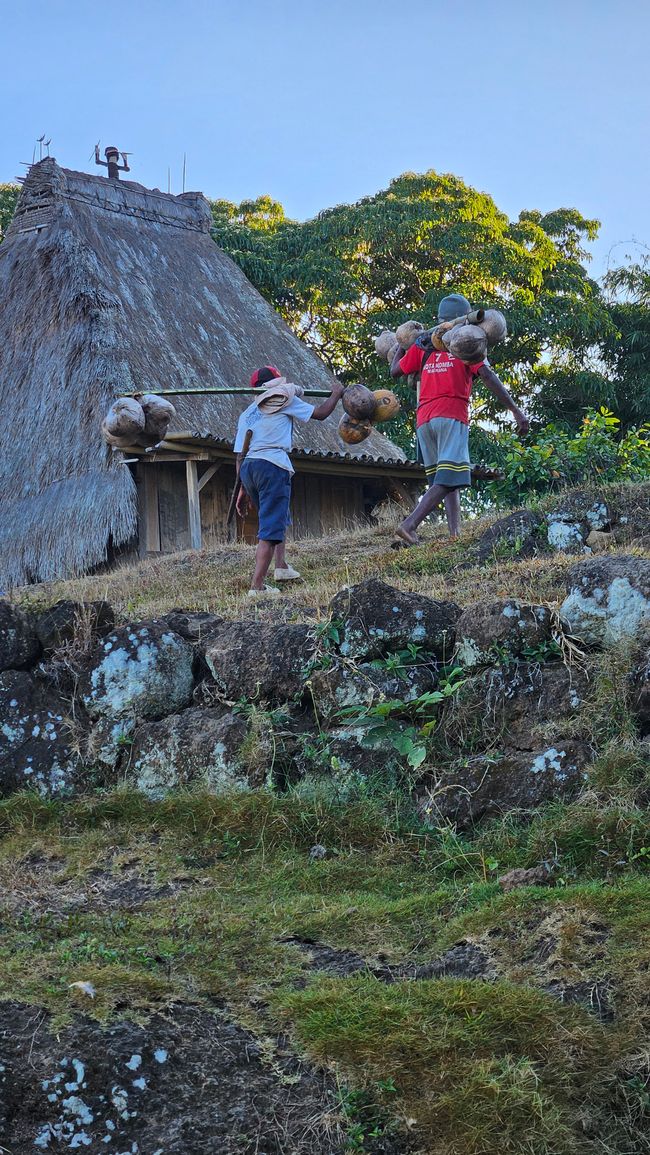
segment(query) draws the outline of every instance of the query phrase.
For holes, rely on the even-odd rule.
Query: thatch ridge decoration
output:
[[[3,587],[84,572],[105,560],[110,542],[118,548],[134,536],[137,524],[137,490],[121,453],[113,453],[101,440],[100,421],[117,395],[135,391],[245,385],[252,368],[267,362],[278,364],[289,377],[312,388],[330,388],[334,378],[315,354],[302,344],[231,259],[210,239],[210,207],[200,193],[173,196],[129,182],[65,170],[50,157],[29,169],[13,221],[0,248],[0,397],[3,419],[0,465],[0,580]],[[175,396],[176,414],[170,432],[199,428],[232,439],[239,415],[249,400],[242,396]],[[296,424],[296,450],[350,461],[355,447],[343,446],[336,433],[340,409],[324,423]],[[405,462],[405,454],[375,430],[358,455],[388,462]]]

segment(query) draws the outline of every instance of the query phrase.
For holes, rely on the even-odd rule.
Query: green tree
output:
[[[0,241],[2,240],[12,218],[14,213],[20,190],[18,185],[0,183]]]
[[[604,286],[610,302],[609,306],[614,332],[605,334],[600,350],[606,378],[610,386],[611,396],[602,398],[620,417],[625,428],[647,419],[650,412],[650,259],[646,258],[640,262],[610,270],[604,279]]]
[[[492,198],[469,187],[457,177],[431,172],[420,175],[408,173],[393,180],[387,189],[354,204],[334,207],[301,224],[286,220],[277,205],[269,227],[260,228],[246,205],[218,209],[215,238],[237,261],[300,336],[313,346],[339,377],[379,386],[389,382],[388,367],[377,360],[371,338],[384,328],[393,328],[409,317],[432,325],[440,298],[452,290],[463,292],[473,303],[499,307],[508,315],[509,340],[495,351],[494,366],[519,399],[547,389],[552,400],[556,374],[585,373],[573,390],[573,424],[578,424],[586,408],[592,404],[591,352],[606,333],[615,335],[615,327],[600,288],[584,269],[585,243],[597,236],[598,222],[585,219],[576,209],[559,209],[552,213],[522,212],[515,223],[499,211]],[[412,444],[413,411],[406,404],[400,431],[391,425],[391,435],[408,447]],[[485,416],[499,418],[490,395],[483,399]],[[408,403],[406,386],[400,389]]]

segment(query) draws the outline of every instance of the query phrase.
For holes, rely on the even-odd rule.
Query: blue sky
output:
[[[51,152],[64,166],[92,171],[91,155],[96,141],[132,151],[132,178],[166,190],[170,167],[173,192],[181,192],[183,153],[187,154],[187,188],[234,200],[269,193],[283,203],[287,214],[302,220],[331,205],[374,193],[401,172],[431,169],[454,173],[491,196],[512,217],[522,209],[573,206],[603,222],[592,268],[595,274],[650,245],[647,208],[650,160],[648,145],[650,6],[637,0],[539,0],[534,4],[503,0],[448,2],[415,0],[403,5],[387,0],[277,0],[272,4],[253,0],[113,0],[106,4],[76,0],[0,1],[3,48],[0,75],[0,181],[14,179],[42,132],[52,138]]]

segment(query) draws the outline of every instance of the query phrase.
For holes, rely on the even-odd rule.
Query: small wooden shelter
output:
[[[125,551],[155,552],[194,548],[224,538],[227,503],[234,481],[233,440],[239,414],[251,397],[189,394],[172,398],[178,412],[162,450],[127,455],[107,448],[100,435],[100,420],[117,395],[134,391],[245,386],[253,368],[270,362],[305,387],[330,388],[333,376],[315,354],[301,343],[230,258],[210,238],[210,205],[200,193],[170,195],[130,182],[65,170],[50,157],[31,167],[0,253],[0,384],[2,452],[0,462],[0,581],[4,587],[86,572]],[[336,433],[340,411],[326,421],[295,425],[294,533],[319,535],[363,519],[386,495],[410,495],[422,485],[422,470],[376,430],[361,446],[345,446]]]

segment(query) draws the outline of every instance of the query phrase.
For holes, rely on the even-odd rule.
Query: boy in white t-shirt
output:
[[[263,393],[240,416],[234,445],[241,488],[237,500],[237,512],[245,517],[248,498],[256,506],[258,513],[258,540],[255,568],[248,596],[256,597],[264,593],[279,593],[277,589],[265,585],[266,577],[275,554],[275,578],[280,581],[293,580],[301,575],[287,564],[285,556],[285,537],[288,524],[293,470],[289,455],[292,447],[293,420],[323,420],[332,413],[343,392],[343,386],[335,382],[330,397],[315,407],[303,400],[301,388],[286,381],[274,366],[265,366],[252,374],[249,384]],[[250,447],[243,458],[246,435],[251,431]]]

